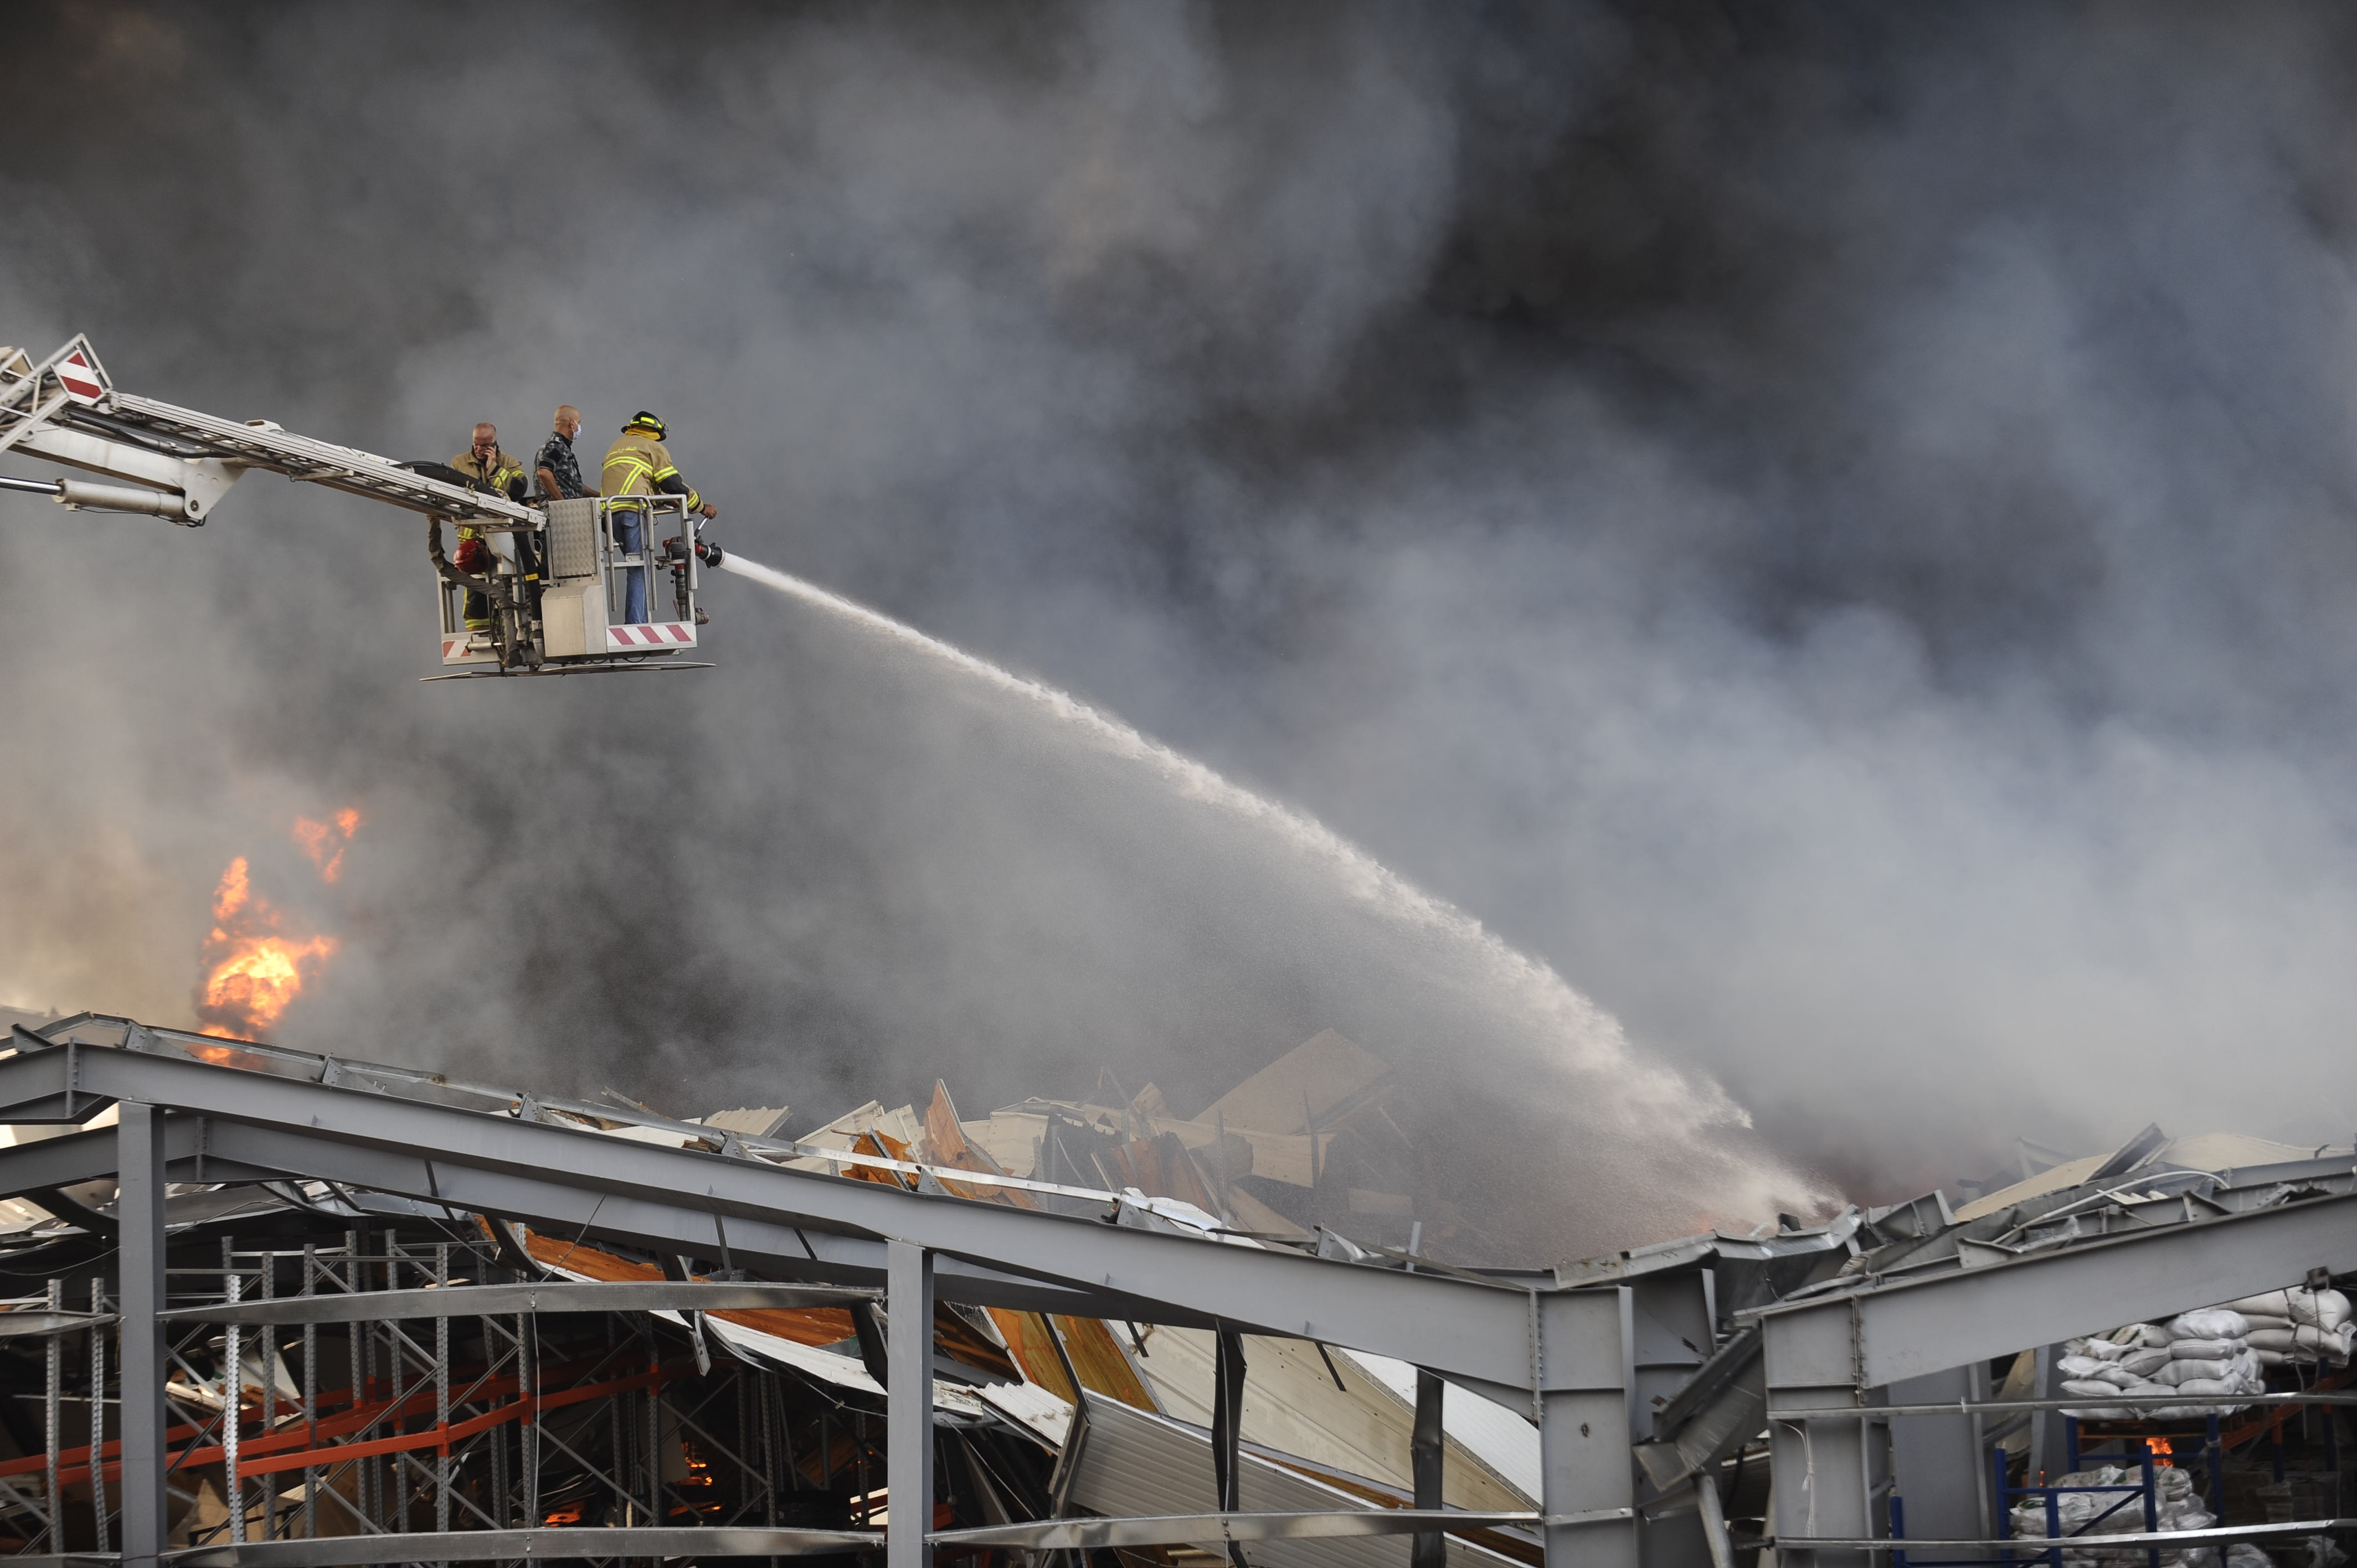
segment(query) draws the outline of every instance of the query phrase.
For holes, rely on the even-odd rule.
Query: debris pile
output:
[[[1410,1136],[1410,1095],[1389,1064],[1330,1029],[1302,1043],[1190,1116],[1178,1115],[1155,1083],[1128,1095],[1105,1073],[1091,1095],[1077,1099],[1030,1098],[972,1120],[962,1120],[942,1084],[926,1108],[887,1109],[872,1101],[799,1139],[804,1146],[856,1150],[1092,1190],[1133,1190],[1164,1204],[1183,1203],[1221,1229],[1263,1238],[1301,1242],[1323,1230],[1348,1232],[1355,1240],[1449,1256],[1451,1240],[1470,1236],[1458,1208],[1439,1197]]]
[[[2192,1477],[2182,1469],[2164,1467],[2154,1470],[2153,1521],[2147,1522],[2142,1468],[2106,1465],[2065,1474],[2051,1484],[2051,1490],[2017,1505],[2011,1514],[2014,1536],[2040,1540],[2134,1533],[2153,1529],[2171,1532],[2208,1530],[2217,1522],[2194,1492]],[[2104,1548],[2091,1542],[2061,1552],[2061,1568],[2141,1568],[2149,1562],[2147,1548]],[[2217,1568],[2214,1548],[2197,1547],[2161,1554],[2163,1568]]]

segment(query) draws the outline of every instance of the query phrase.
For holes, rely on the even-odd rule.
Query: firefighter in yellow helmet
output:
[[[683,496],[689,508],[710,519],[717,516],[717,507],[705,499],[682,478],[665,446],[667,428],[656,415],[642,410],[634,415],[605,455],[599,489],[602,496],[621,498],[663,494]],[[648,546],[645,510],[619,501],[611,509],[615,542],[625,553],[641,554]],[[646,569],[642,566],[625,568],[625,624],[646,623]]]
[[[486,421],[474,426],[469,450],[453,458],[448,466],[463,487],[522,502],[526,493],[526,471],[521,463],[499,446],[496,427]],[[463,572],[485,575],[496,567],[486,532],[462,523],[457,530],[457,544],[454,564]],[[489,601],[481,591],[468,590],[462,609],[468,630],[486,630],[490,624]],[[518,564],[527,582],[537,582],[537,560],[527,535],[517,534]]]

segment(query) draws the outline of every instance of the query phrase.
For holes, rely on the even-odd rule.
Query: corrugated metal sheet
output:
[[[1405,1498],[1414,1492],[1409,1451],[1414,1422],[1414,1369],[1390,1363],[1405,1376],[1405,1398],[1347,1352],[1332,1352],[1331,1370],[1313,1343],[1246,1335],[1246,1366],[1242,1431],[1244,1441],[1382,1485]],[[1527,1421],[1460,1389],[1448,1393],[1444,1502],[1451,1508],[1512,1512],[1535,1508],[1536,1431]],[[1138,1364],[1152,1382],[1162,1412],[1202,1429],[1211,1424],[1214,1338],[1209,1331],[1158,1326],[1146,1330],[1146,1356]],[[1467,1435],[1469,1424],[1484,1412],[1494,1412],[1503,1438],[1485,1426],[1480,1432],[1519,1460],[1527,1450],[1529,1487],[1519,1486]]]
[[[1107,1517],[1170,1515],[1217,1511],[1210,1434],[1202,1430],[1105,1399],[1090,1400],[1088,1431],[1071,1483],[1071,1501]],[[1256,1568],[1405,1568],[1412,1548],[1412,1537],[1307,1540],[1255,1542],[1247,1551]],[[1242,1455],[1240,1501],[1243,1511],[1304,1511],[1364,1508],[1361,1499],[1247,1453]],[[1447,1541],[1450,1568],[1520,1568],[1505,1557],[1452,1537]],[[1224,1553],[1224,1544],[1216,1540],[1193,1543],[1209,1552]]]

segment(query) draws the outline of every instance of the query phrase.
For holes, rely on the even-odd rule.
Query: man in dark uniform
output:
[[[536,475],[542,495],[554,499],[576,499],[597,494],[585,487],[572,442],[584,422],[576,406],[561,405],[555,412],[553,434],[541,448],[536,460]]]

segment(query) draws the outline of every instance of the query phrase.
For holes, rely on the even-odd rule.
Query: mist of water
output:
[[[731,553],[722,567],[871,634],[893,649],[914,652],[1007,695],[1010,722],[1049,722],[1090,747],[1132,763],[1177,800],[1199,803],[1268,839],[1313,870],[1339,894],[1405,934],[1427,954],[1433,972],[1478,1008],[1502,1015],[1508,1031],[1555,1068],[1592,1080],[1612,1100],[1607,1119],[1652,1140],[1701,1140],[1716,1129],[1749,1126],[1749,1117],[1717,1084],[1640,1055],[1617,1019],[1574,989],[1549,965],[1505,942],[1469,914],[1419,888],[1314,818],[1264,797],[1070,694],[1013,672],[804,579]],[[1731,1202],[1760,1208],[1803,1185],[1764,1158]]]

